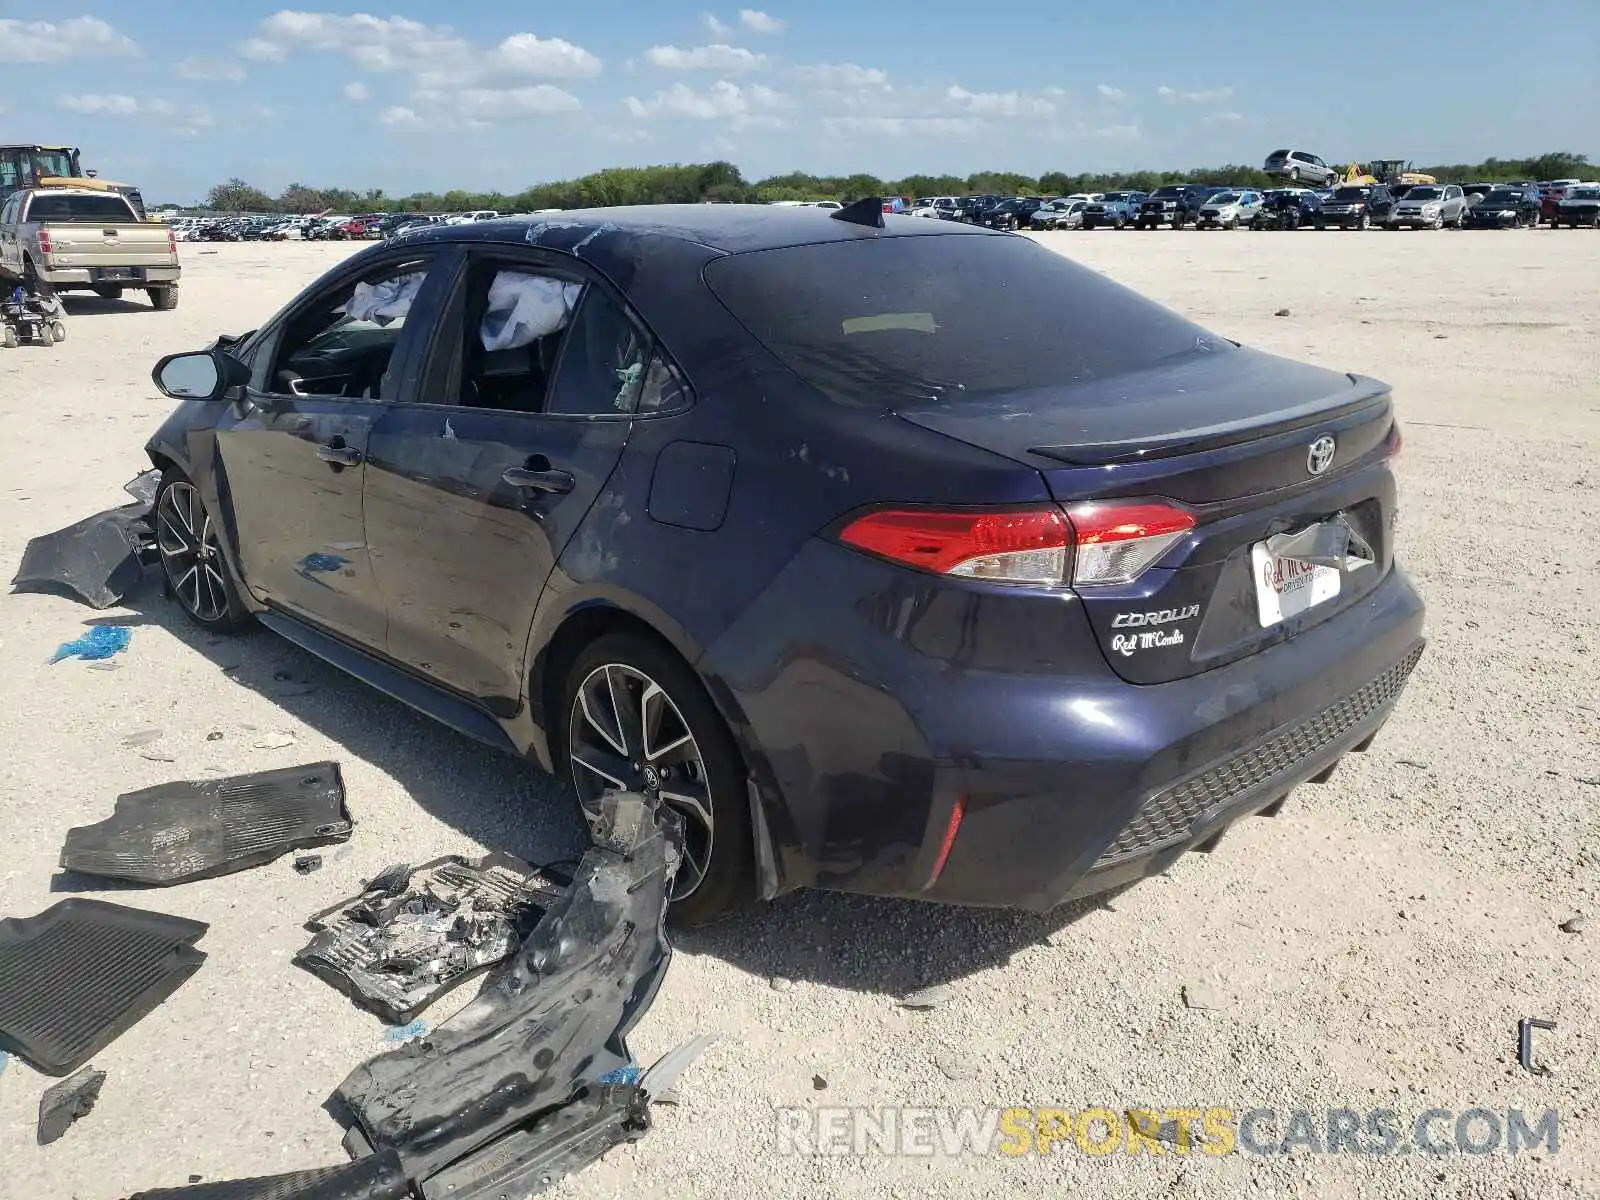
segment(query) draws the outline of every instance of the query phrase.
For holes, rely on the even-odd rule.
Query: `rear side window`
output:
[[[924,235],[817,244],[737,254],[710,263],[704,277],[720,301],[784,364],[819,391],[839,402],[877,407],[934,400],[946,402],[998,393],[1072,384],[1136,371],[1189,354],[1233,351],[1234,346],[1172,312],[1028,239],[966,235]]]
[[[41,193],[34,195],[28,209],[27,220],[34,222],[131,222],[135,219],[127,202],[119,195],[73,195]]]

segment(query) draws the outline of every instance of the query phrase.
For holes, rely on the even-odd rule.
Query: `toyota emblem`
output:
[[[1336,442],[1332,436],[1324,435],[1313,441],[1308,448],[1307,468],[1310,475],[1317,476],[1326,472],[1332,464],[1336,453]]]

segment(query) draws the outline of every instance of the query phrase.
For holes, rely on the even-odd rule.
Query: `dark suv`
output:
[[[1393,194],[1386,187],[1379,185],[1346,185],[1338,188],[1321,205],[1311,217],[1315,228],[1321,230],[1331,227],[1366,230],[1375,222],[1382,222],[1394,204]]]
[[[1003,200],[980,213],[976,223],[998,230],[1015,230],[1030,226],[1033,216],[1046,202],[1040,197],[1017,197]]]
[[[1159,187],[1141,203],[1135,223],[1137,229],[1146,229],[1168,224],[1174,229],[1181,229],[1184,225],[1195,221],[1205,200],[1221,189],[1193,184],[1187,185],[1166,185]]]
[[[1538,187],[1534,185],[1501,185],[1485,195],[1481,201],[1469,210],[1465,223],[1466,228],[1535,228],[1540,224],[1542,205]]]

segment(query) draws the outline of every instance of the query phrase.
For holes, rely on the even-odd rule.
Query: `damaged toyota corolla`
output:
[[[1019,235],[890,216],[873,200],[834,212],[763,206],[652,206],[418,229],[344,260],[257,331],[159,362],[154,380],[181,404],[147,445],[161,479],[152,525],[170,591],[198,624],[220,632],[254,620],[456,729],[569,777],[591,819],[607,790],[636,789],[682,814],[685,856],[674,886],[674,920],[696,923],[803,885],[950,902],[1044,909],[1154,873],[1248,814],[1274,812],[1291,790],[1373,741],[1422,652],[1423,604],[1392,556],[1398,430],[1387,385],[1244,348]]]

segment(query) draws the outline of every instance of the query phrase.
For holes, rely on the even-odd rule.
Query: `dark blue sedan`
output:
[[[346,259],[256,332],[158,363],[156,382],[181,403],[147,445],[163,476],[153,519],[169,586],[194,621],[216,631],[256,621],[459,730],[567,776],[588,813],[607,789],[637,789],[683,813],[688,832],[674,919],[697,922],[801,886],[1040,910],[1159,871],[1245,815],[1274,812],[1291,790],[1372,742],[1422,652],[1423,605],[1393,558],[1395,419],[1387,385],[1246,349],[1021,236],[889,215],[871,201],[841,210],[721,205],[599,210],[410,231]]]

